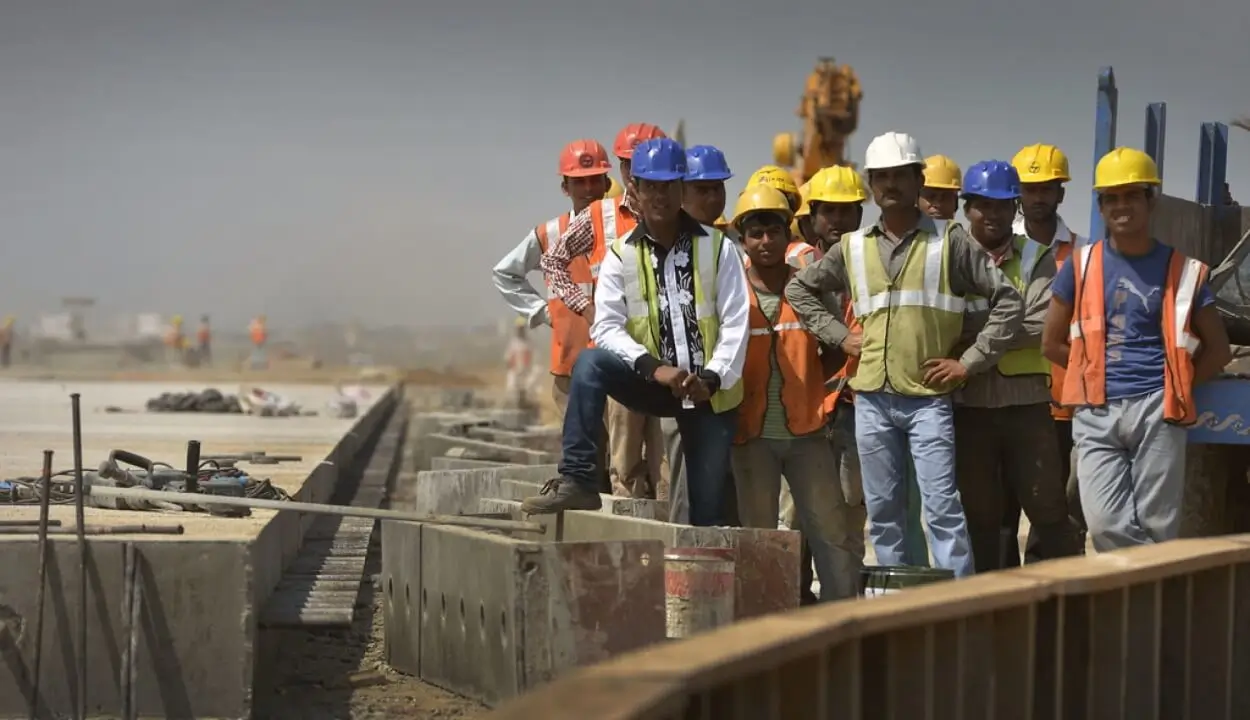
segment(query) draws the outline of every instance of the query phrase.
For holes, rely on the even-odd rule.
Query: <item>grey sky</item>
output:
[[[914,133],[927,153],[949,153],[962,165],[992,157],[1007,159],[1026,142],[1053,141],[1070,153],[1074,177],[1064,215],[1082,232],[1088,227],[1095,79],[1099,66],[1114,65],[1120,87],[1120,143],[1140,145],[1147,102],[1168,101],[1167,192],[1188,198],[1195,192],[1199,123],[1249,112],[1250,4],[1242,0],[1197,0],[1187,5],[1157,0],[1053,0],[1037,3],[948,0],[944,3],[714,2],[431,2],[312,0],[9,1],[0,12],[0,203],[5,250],[0,268],[0,307],[26,315],[55,305],[62,294],[94,294],[112,309],[214,314],[221,324],[242,324],[252,312],[268,312],[274,325],[356,318],[421,326],[494,319],[507,314],[489,282],[489,267],[531,227],[566,208],[555,171],[555,154],[567,140],[590,135],[607,145],[623,123],[649,120],[669,131],[684,116],[689,139],[722,147],[738,176],[729,183],[733,198],[752,169],[770,161],[772,134],[798,128],[793,114],[805,76],[819,55],[830,54],[858,69],[865,93],[860,129],[851,142],[857,161],[871,136],[893,128]],[[1230,131],[1229,179],[1237,199],[1250,203],[1250,133]]]

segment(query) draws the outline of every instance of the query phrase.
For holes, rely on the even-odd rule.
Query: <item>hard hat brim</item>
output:
[[[697,175],[687,175],[684,179],[688,181],[724,181],[732,178],[734,174],[726,172],[717,172],[714,171],[702,173]]]
[[[947,183],[924,183],[923,187],[932,189],[951,190],[957,191],[961,190],[961,186],[959,185]]]
[[[610,168],[578,168],[578,169],[562,173],[562,177],[588,177],[606,175],[610,173]]]
[[[1091,187],[1097,191],[1108,190],[1120,188],[1143,187],[1158,187],[1163,183],[1159,180],[1139,180],[1137,181],[1119,182],[1111,184],[1096,184]]]
[[[1060,175],[1049,177],[1038,175],[1021,175],[1021,184],[1043,184],[1056,181],[1063,182],[1068,182],[1072,179],[1067,175]]]
[[[965,192],[961,193],[961,198],[966,200],[974,198],[981,198],[997,200],[1017,200],[1020,198],[1019,194],[1008,192],[1010,191],[979,191],[977,192]]]
[[[634,173],[634,178],[652,181],[665,182],[685,179],[685,174],[681,172],[669,171],[650,171],[643,174]]]
[[[926,165],[922,162],[914,162],[904,162],[889,164],[884,164],[874,165],[865,163],[864,168],[865,171],[890,169],[894,168],[915,166],[923,169]]]

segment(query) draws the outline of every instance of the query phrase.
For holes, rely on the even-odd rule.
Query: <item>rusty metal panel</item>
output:
[[[1160,195],[1152,219],[1151,232],[1156,238],[1213,267],[1223,260],[1231,251],[1245,229],[1250,228],[1250,211],[1243,209],[1224,206],[1206,206],[1193,201],[1166,195]]]

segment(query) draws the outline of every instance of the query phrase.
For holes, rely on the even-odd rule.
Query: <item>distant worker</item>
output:
[[[552,327],[550,369],[553,379],[553,395],[561,422],[567,402],[569,380],[577,355],[589,345],[589,325],[585,318],[573,312],[553,293],[545,300],[530,283],[528,275],[541,269],[540,262],[551,243],[566,230],[572,217],[586,209],[591,203],[602,198],[609,188],[610,164],[606,149],[596,140],[582,139],[571,142],[562,149],[559,158],[561,189],[572,203],[572,211],[546,221],[530,230],[516,247],[497,263],[493,271],[493,282],[507,304],[519,314],[529,328],[547,325]],[[593,288],[604,250],[597,246],[591,254],[574,258],[567,268],[574,281],[584,288]]]
[[[4,318],[2,326],[0,326],[0,367],[7,368],[11,366],[11,358],[12,346],[14,339],[14,328],[15,320],[14,316],[10,315]]]
[[[818,341],[801,327],[795,314],[783,296],[785,285],[797,270],[786,262],[791,214],[787,199],[772,187],[758,186],[747,188],[738,200],[733,222],[738,226],[750,264],[747,270],[750,330],[743,373],[744,399],[739,409],[732,459],[737,486],[739,512],[745,527],[776,528],[782,473],[792,489],[796,529],[800,529],[814,559],[824,601],[857,596],[859,569],[847,545],[846,508],[841,486],[829,478],[837,473],[833,451],[825,436],[824,388]]]
[[[961,188],[961,169],[950,157],[942,155],[934,155],[925,159],[924,180],[918,204],[922,212],[937,220],[954,220],[959,204],[959,195]]]
[[[1161,182],[1155,162],[1145,152],[1120,146],[1106,155],[1096,164],[1094,186],[1109,238],[1076,249],[1054,279],[1052,304],[1045,325],[1044,350],[1049,360],[1066,367],[1063,404],[1074,408],[1073,429],[1080,494],[1090,537],[1098,552],[1170,540],[1179,536],[1185,475],[1187,428],[1197,422],[1193,387],[1218,375],[1232,358],[1228,338],[1208,283],[1208,266],[1151,237],[1150,224]]]
[[[622,129],[615,138],[613,150],[618,159],[624,191],[619,198],[594,202],[571,219],[564,233],[551,241],[540,262],[551,292],[563,302],[569,310],[593,325],[595,309],[593,300],[594,288],[575,281],[570,271],[573,259],[583,256],[601,257],[617,238],[627,237],[637,225],[635,189],[631,172],[632,153],[636,145],[647,140],[666,137],[658,127],[645,123],[633,123]],[[615,399],[607,404],[611,491],[624,496],[645,497],[668,497],[663,433],[659,419],[631,411]]]
[[[1019,565],[1018,520],[1004,551],[1002,527],[1007,488],[1013,488],[1029,519],[1035,539],[1037,559],[1051,559],[1080,553],[1078,534],[1068,515],[1064,481],[1060,474],[1054,426],[1050,415],[1049,364],[1041,353],[1041,337],[1055,272],[1048,248],[1021,235],[1014,235],[1012,229],[1020,197],[1020,180],[1015,168],[1003,161],[994,160],[975,163],[964,177],[962,195],[970,235],[990,260],[1025,298],[1025,319],[1008,352],[1002,355],[994,369],[971,376],[957,392],[955,413],[956,475],[965,511],[977,573],[1003,568],[1006,555],[1015,553]],[[989,311],[984,301],[969,296],[963,327],[964,340],[970,344],[983,326]]]
[[[909,454],[914,458],[935,564],[961,577],[974,573],[974,566],[964,513],[954,475],[955,449],[951,392],[973,374],[989,370],[1010,346],[1021,324],[1023,309],[1020,295],[989,262],[960,225],[932,220],[917,209],[924,164],[918,143],[908,134],[889,132],[875,138],[867,148],[865,170],[882,218],[871,226],[842,237],[839,252],[826,254],[819,262],[803,270],[788,284],[786,295],[805,326],[824,343],[860,360],[849,385],[855,392],[856,434],[872,541],[880,564],[893,567],[905,562],[906,465]],[[950,357],[960,337],[966,294],[989,298],[990,317],[972,345],[957,359]],[[853,334],[842,320],[826,309],[822,295],[847,291],[862,332]],[[935,266],[945,269],[941,274],[928,271]]]
[[[198,359],[199,363],[206,365],[211,363],[211,329],[209,316],[205,314],[201,316],[199,325],[197,329],[197,336]]]
[[[268,333],[267,328],[267,320],[265,315],[257,315],[249,325],[249,333],[252,349],[250,363],[252,369],[264,369],[268,367],[267,350]]]
[[[1048,257],[1053,260],[1057,270],[1065,263],[1075,248],[1088,244],[1088,240],[1069,228],[1057,212],[1065,197],[1064,183],[1070,181],[1069,163],[1065,154],[1054,145],[1034,144],[1023,148],[1013,157],[1012,164],[1021,178],[1021,215],[1012,226],[1014,232],[1052,249]],[[1060,476],[1065,479],[1069,513],[1082,530],[1085,526],[1081,509],[1079,489],[1073,467],[1072,409],[1061,406],[1065,371],[1062,365],[1050,363],[1051,412],[1057,433]],[[1005,566],[1010,567],[1019,564],[1018,532],[1020,517],[1019,501],[1008,486],[1008,503],[1005,509],[1004,528],[1010,536]],[[1033,559],[1040,559],[1035,551],[1035,535],[1031,532],[1026,554]]]
[[[504,359],[506,368],[506,394],[508,406],[525,409],[531,406],[530,392],[534,377],[533,353],[528,336],[528,321],[523,317],[515,318],[513,333],[506,347]]]
[[[522,511],[534,515],[572,509],[598,510],[602,501],[595,491],[597,434],[592,429],[609,396],[646,415],[676,417],[685,443],[691,525],[712,526],[722,523],[724,486],[738,406],[742,398],[741,374],[746,348],[749,304],[744,272],[738,251],[716,229],[701,225],[681,209],[686,163],[685,149],[669,138],[657,138],[640,143],[633,152],[627,196],[638,210],[639,224],[630,232],[613,240],[601,266],[591,333],[596,347],[582,352],[574,368],[558,478],[548,482],[540,495],[524,499]],[[575,253],[589,243],[584,240],[567,251],[558,242],[556,250]],[[568,263],[557,251],[551,269]],[[573,294],[568,286],[562,287],[565,299]]]
[[[183,331],[183,317],[175,314],[171,319],[165,335],[165,341],[167,361],[171,363],[181,364],[185,362],[186,341]]]

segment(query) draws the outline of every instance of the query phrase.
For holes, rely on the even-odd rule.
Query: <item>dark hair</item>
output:
[[[753,211],[745,217],[741,224],[743,227],[749,223],[768,226],[775,225],[786,227],[790,226],[781,213],[774,211]]]

